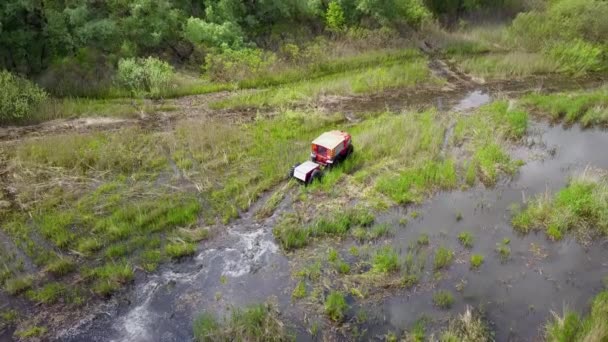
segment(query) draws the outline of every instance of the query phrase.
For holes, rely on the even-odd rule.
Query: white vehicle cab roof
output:
[[[344,141],[344,137],[341,131],[331,131],[324,133],[313,141],[312,144],[321,146],[332,150],[339,145]]]

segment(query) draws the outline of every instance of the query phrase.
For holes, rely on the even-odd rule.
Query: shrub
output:
[[[35,112],[40,104],[47,98],[47,93],[31,82],[23,78],[17,76],[7,71],[1,70],[0,75],[0,124],[23,122],[31,120],[35,118]]]
[[[160,60],[154,57],[149,57],[145,58],[131,58],[121,59],[118,64],[117,79],[118,84],[129,91],[134,95],[143,96],[160,97],[169,90],[170,83],[174,76],[174,72],[173,67],[166,62]]]
[[[341,322],[344,318],[345,312],[348,308],[344,295],[340,292],[336,291],[332,291],[328,296],[325,301],[325,312],[330,319],[336,322]]]
[[[219,82],[239,81],[253,77],[269,71],[271,66],[276,63],[277,58],[274,53],[252,48],[236,49],[227,49],[217,52],[207,54],[203,68],[203,71],[208,75],[211,80]]]
[[[244,44],[243,34],[239,26],[233,22],[227,21],[223,22],[222,24],[210,23],[200,19],[191,17],[187,21],[184,32],[184,37],[189,41],[195,45],[203,44],[209,47],[212,47],[224,49],[236,49],[241,48]]]
[[[440,290],[433,295],[433,303],[438,307],[442,309],[449,309],[453,305],[454,299],[454,298],[451,292],[443,290]]]
[[[606,61],[603,55],[603,49],[582,40],[578,39],[570,42],[562,42],[555,44],[548,49],[546,53],[560,65],[560,71],[566,72],[572,74],[582,74],[587,72],[600,71],[606,68]]]
[[[339,2],[334,0],[329,3],[325,17],[327,26],[329,30],[334,31],[341,31],[345,25],[345,21],[344,12]]]

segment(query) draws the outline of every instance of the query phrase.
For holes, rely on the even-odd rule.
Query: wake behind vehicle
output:
[[[314,140],[311,145],[311,151],[310,160],[303,163],[294,165],[290,170],[289,177],[297,179],[305,184],[309,184],[316,180],[320,180],[323,175],[323,168],[330,167],[339,163],[349,156],[354,150],[351,135],[346,132],[334,130],[324,133]]]

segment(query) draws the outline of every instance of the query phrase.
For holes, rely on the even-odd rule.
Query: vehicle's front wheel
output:
[[[314,170],[311,175],[309,180],[309,184],[311,184],[316,181],[321,181],[323,174],[321,170]]]
[[[290,179],[294,177],[295,169],[301,164],[297,164],[293,165],[290,169],[288,177]]]

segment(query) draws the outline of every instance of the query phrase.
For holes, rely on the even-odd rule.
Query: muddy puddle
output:
[[[608,143],[608,132],[539,124],[533,124],[524,146],[514,148],[510,153],[527,162],[513,178],[504,180],[493,189],[477,188],[438,194],[421,206],[410,208],[395,208],[377,218],[378,222],[391,222],[394,227],[394,236],[377,244],[391,244],[404,253],[409,245],[423,233],[429,234],[428,256],[421,284],[413,289],[388,291],[385,297],[372,303],[353,301],[350,316],[362,306],[368,313],[368,321],[360,327],[366,330],[363,340],[384,336],[389,330],[395,332],[407,330],[421,317],[432,317],[432,323],[440,324],[451,315],[462,311],[466,305],[482,307],[493,324],[498,341],[535,341],[542,335],[540,330],[552,310],[561,313],[564,307],[579,310],[588,308],[589,301],[602,287],[601,279],[608,274],[608,252],[605,241],[597,241],[587,247],[570,238],[556,243],[548,241],[542,233],[519,236],[510,226],[511,206],[539,193],[556,190],[566,185],[568,177],[590,166],[608,169],[608,156],[604,150]],[[272,230],[278,214],[290,210],[289,196],[273,216],[261,222],[256,221],[250,213],[217,232],[215,237],[201,244],[198,255],[194,259],[164,266],[157,274],[138,280],[130,291],[114,298],[56,337],[65,341],[183,341],[192,338],[192,319],[205,310],[220,316],[228,315],[231,307],[263,302],[270,298],[276,300],[286,322],[302,341],[313,339],[307,332],[310,323],[304,319],[303,305],[293,305],[291,295],[295,282],[291,277],[290,261],[275,243]],[[485,87],[466,91],[459,99],[442,104],[443,108],[464,111],[473,109],[492,100],[491,91]],[[433,250],[440,245],[453,249],[456,253],[454,264],[437,281],[431,266]],[[439,289],[446,289],[455,294],[454,306],[449,312],[433,307],[432,294]],[[456,236],[463,231],[470,231],[476,240],[471,250],[460,247]],[[485,255],[485,261],[479,271],[470,271],[468,261],[471,253]],[[506,238],[512,253],[506,261],[499,259],[495,246]],[[410,222],[404,227],[398,226],[404,216]],[[352,242],[342,244],[342,256]],[[418,218],[411,219],[413,209],[421,214]],[[442,99],[434,99],[434,104],[441,103]]]

